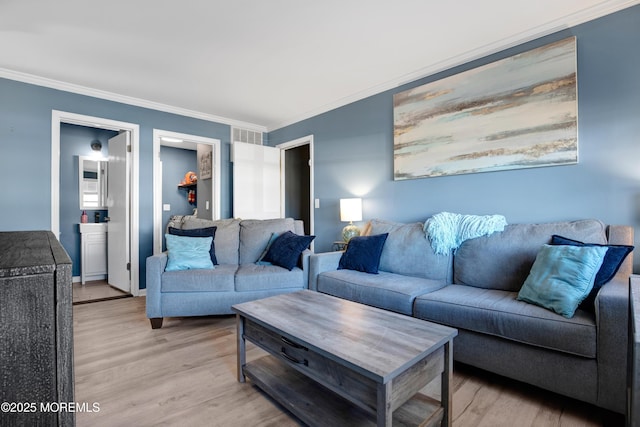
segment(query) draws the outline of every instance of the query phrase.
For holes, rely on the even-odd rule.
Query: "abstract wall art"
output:
[[[394,179],[399,180],[558,165],[578,163],[576,39],[572,37],[399,93],[394,96]]]

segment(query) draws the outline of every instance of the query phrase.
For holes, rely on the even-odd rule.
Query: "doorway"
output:
[[[164,182],[163,175],[163,169],[169,169],[163,166],[162,156],[163,148],[192,151],[195,158],[193,168],[198,178],[196,189],[190,190],[184,190],[183,197],[187,196],[187,191],[196,191],[196,201],[192,203],[190,215],[196,208],[198,217],[211,220],[220,219],[220,179],[221,175],[220,140],[211,138],[162,130],[154,129],[153,134],[153,151],[154,155],[153,172],[153,183],[154,241],[153,250],[155,255],[161,253],[164,249],[163,239],[165,227],[173,207],[163,196],[163,190],[170,186],[173,191],[183,191],[177,188],[180,182]],[[184,169],[183,174],[189,171]]]
[[[313,147],[313,134],[301,138],[280,144],[275,147],[281,149],[281,201],[282,205],[281,210],[285,216],[303,220],[305,234],[310,235],[314,233],[314,170]]]
[[[59,240],[61,235],[60,222],[60,170],[61,166],[60,149],[60,128],[63,123],[91,128],[112,130],[118,133],[127,133],[129,137],[128,160],[126,164],[126,175],[128,179],[127,187],[128,197],[120,203],[127,206],[126,219],[127,238],[112,245],[121,245],[123,252],[128,253],[129,259],[126,266],[127,288],[131,295],[136,296],[140,295],[139,284],[139,175],[138,169],[139,159],[139,125],[95,117],[53,110],[52,115],[52,134],[51,193],[51,230]]]

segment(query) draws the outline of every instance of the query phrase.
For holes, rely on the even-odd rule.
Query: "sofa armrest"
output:
[[[161,286],[162,274],[165,270],[168,258],[166,253],[155,255],[148,257],[146,261],[146,312],[148,318],[163,318],[161,304]]]
[[[312,254],[310,258],[309,275],[309,289],[312,290],[317,291],[317,276],[322,272],[335,270],[338,268],[339,262],[343,252],[328,252],[324,253],[320,253]]]
[[[628,382],[627,386],[629,395],[629,401],[627,411],[627,425],[632,426],[638,425],[640,418],[640,275],[631,275],[630,280],[630,347],[629,355],[630,359],[628,362]]]
[[[598,405],[603,407],[614,408],[619,412],[625,413],[626,389],[628,334],[629,295],[629,277],[623,278],[617,275],[613,280],[601,288],[595,300],[597,336],[598,392]]]
[[[310,260],[310,256],[314,253],[309,249],[305,249],[301,254],[299,262],[299,266],[303,271],[303,276],[304,288],[308,290],[309,284],[309,273],[310,265],[309,267]]]

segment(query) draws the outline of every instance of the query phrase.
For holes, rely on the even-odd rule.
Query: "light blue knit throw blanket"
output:
[[[428,219],[425,223],[423,228],[430,242],[433,249],[436,254],[449,254],[451,250],[457,249],[465,240],[479,237],[491,234],[497,231],[503,231],[507,223],[505,217],[501,215],[489,215],[483,216],[458,214],[446,212],[441,212]]]

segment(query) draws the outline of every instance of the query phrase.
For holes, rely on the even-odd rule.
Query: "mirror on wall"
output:
[[[103,159],[84,156],[79,156],[79,195],[80,209],[106,209],[106,202],[108,175],[108,159]]]

